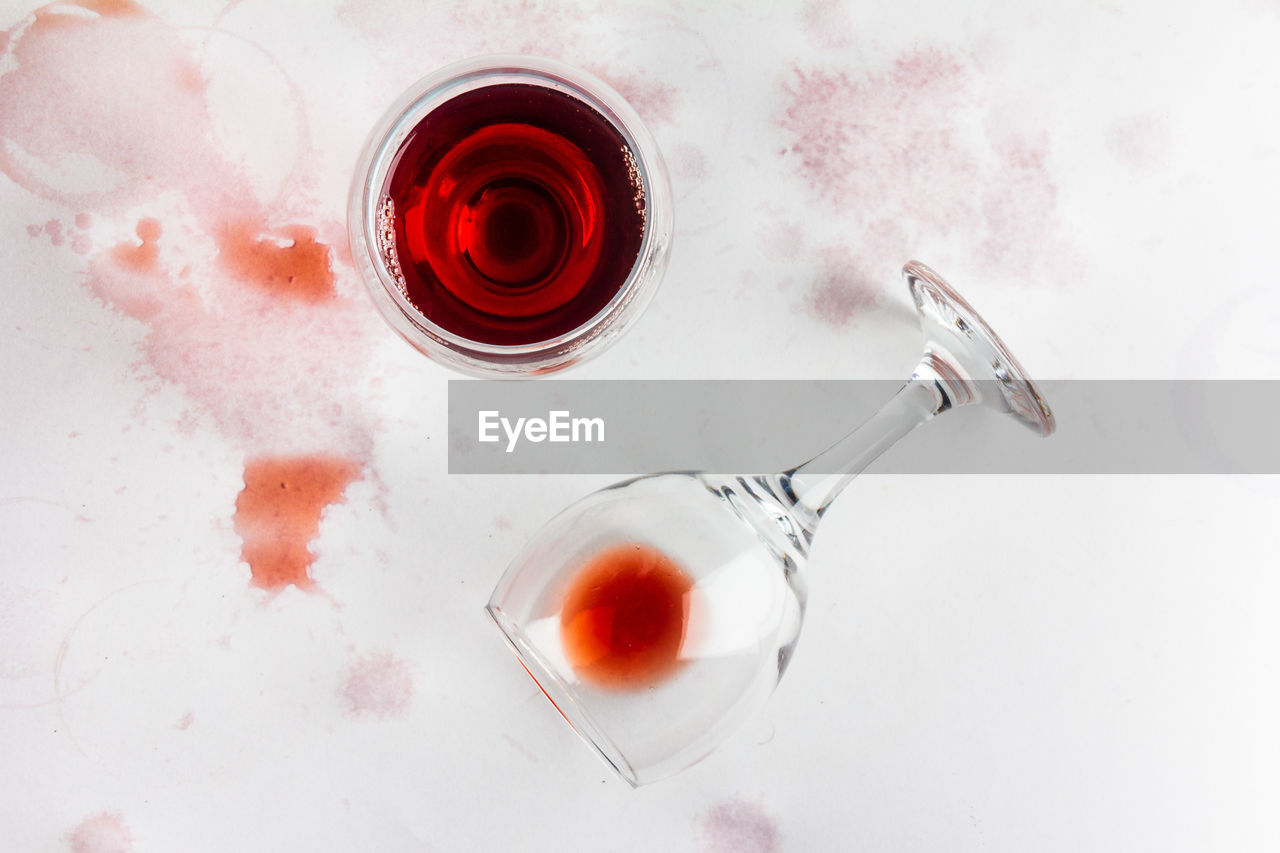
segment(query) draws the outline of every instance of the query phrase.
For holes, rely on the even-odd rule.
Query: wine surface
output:
[[[448,100],[423,118],[405,139],[392,164],[379,232],[393,235],[393,245],[381,247],[406,298],[431,322],[470,341],[513,346],[545,341],[575,330],[606,307],[625,283],[638,257],[645,227],[645,196],[636,160],[624,137],[600,112],[567,92],[535,84],[503,83],[475,89]]]

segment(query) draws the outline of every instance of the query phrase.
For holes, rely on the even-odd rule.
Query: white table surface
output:
[[[18,851],[424,850],[921,851],[1275,850],[1280,843],[1280,593],[1274,535],[1280,486],[1274,477],[873,477],[854,484],[828,515],[812,556],[807,624],[793,664],[772,701],[710,759],[669,781],[632,791],[581,745],[508,652],[481,609],[506,562],[555,510],[604,483],[600,478],[448,476],[444,451],[446,371],[405,346],[378,319],[350,265],[343,218],[352,165],[367,128],[409,82],[452,60],[487,52],[533,51],[589,68],[619,87],[647,120],[669,162],[678,207],[673,261],[652,308],[618,345],[568,378],[905,377],[918,342],[897,270],[911,256],[935,265],[989,318],[1035,375],[1047,378],[1278,378],[1279,8],[1274,2],[856,3],[545,4],[536,2],[173,2],[32,14],[29,3],[0,2],[0,349],[4,436],[0,456],[0,848]],[[318,454],[345,461],[357,473],[311,540],[313,589],[255,587],[234,519],[246,464]],[[329,298],[311,305],[276,297],[219,258],[216,237],[240,220],[289,266],[308,252],[333,274]],[[139,221],[160,224],[153,266],[136,251]]]

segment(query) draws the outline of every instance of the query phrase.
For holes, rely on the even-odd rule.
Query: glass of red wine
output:
[[[791,657],[800,632],[806,598],[804,569],[818,523],[833,500],[870,462],[918,426],[949,409],[981,403],[1002,411],[1044,436],[1055,430],[1052,413],[1021,366],[982,318],[936,273],[916,261],[903,269],[924,329],[924,353],[909,381],[879,412],[814,459],[776,475],[722,476],[683,472],[639,477],[596,492],[557,515],[515,558],[498,584],[487,609],[527,671],[569,723],[619,775],[635,786],[677,773],[705,757],[773,692]]]
[[[632,108],[602,81],[559,62],[525,56],[494,56],[467,60],[442,69],[414,85],[378,122],[361,156],[349,200],[348,226],[353,258],[382,314],[398,333],[425,354],[455,369],[482,376],[529,376],[560,370],[598,353],[640,316],[662,278],[672,234],[672,203],[668,176],[657,146]]]

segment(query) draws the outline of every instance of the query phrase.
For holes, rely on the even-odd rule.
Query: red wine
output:
[[[487,344],[514,345],[541,342],[574,330],[600,312],[621,289],[638,257],[645,226],[645,197],[635,157],[622,134],[597,110],[569,93],[534,84],[505,83],[485,86],[454,97],[433,110],[412,129],[392,162],[380,231],[394,241],[382,251],[406,298],[431,322],[466,339]]]
[[[575,576],[564,599],[561,614],[561,641],[571,666],[584,682],[607,688],[642,688],[661,681],[679,667],[679,653],[685,634],[689,609],[687,596],[694,583],[687,573],[665,554],[647,545],[629,544],[612,547],[595,556]]]

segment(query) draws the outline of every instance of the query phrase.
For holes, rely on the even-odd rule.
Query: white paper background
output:
[[[605,482],[598,479],[451,477],[445,473],[445,373],[372,321],[357,337],[356,379],[342,399],[366,421],[365,473],[325,515],[313,548],[316,592],[253,588],[232,519],[247,457],[273,449],[228,427],[217,406],[155,366],[157,330],[94,294],[92,269],[148,215],[164,221],[160,259],[169,281],[196,281],[213,269],[206,214],[159,177],[124,204],[87,201],[83,192],[116,179],[106,151],[50,166],[49,181],[80,188],[77,200],[0,176],[3,445],[0,451],[0,835],[12,850],[1134,850],[1273,850],[1280,841],[1280,706],[1273,478],[871,478],[854,484],[828,515],[812,556],[808,620],[793,664],[772,702],[712,758],[677,778],[635,792],[607,773],[526,678],[480,610],[506,562],[555,510]],[[198,63],[212,133],[204,142],[240,171],[277,222],[316,226],[344,297],[361,296],[340,244],[349,172],[367,127],[410,81],[457,57],[500,50],[531,50],[590,65],[634,95],[672,166],[677,239],[665,283],[646,316],[616,347],[574,377],[906,377],[918,339],[896,271],[909,253],[939,268],[987,317],[1034,373],[1051,378],[1277,378],[1275,257],[1280,8],[1271,2],[994,4],[627,5],[243,3],[155,3],[149,22]],[[935,197],[962,215],[940,226],[924,201],[864,175],[837,187],[879,187],[882,197],[833,199],[803,166],[789,112],[801,72],[889,110],[895,60],[924,54],[958,62],[955,102],[934,98],[948,83],[925,83],[910,122],[932,110],[975,174],[939,176]],[[46,100],[3,115],[0,136],[11,156],[20,125],[74,127],[76,97],[45,82]],[[413,685],[383,713],[352,712],[350,677],[390,660],[393,682]],[[1034,140],[1027,204],[997,192],[999,139]],[[1002,265],[978,246],[1001,213],[967,193],[1009,203],[1022,220],[998,232],[1028,237]],[[30,6],[5,0],[0,26],[10,28],[0,78],[2,100]],[[100,85],[163,77],[139,56],[102,64]],[[859,139],[898,139],[871,110],[832,119]],[[285,395],[282,423],[315,426],[296,396]],[[158,163],[165,144],[181,116],[157,116]],[[207,320],[232,310],[206,289]]]

